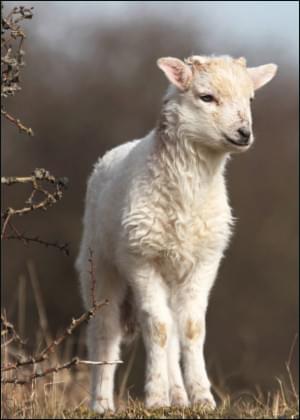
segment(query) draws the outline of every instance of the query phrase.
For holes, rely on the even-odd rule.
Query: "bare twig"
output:
[[[33,136],[34,134],[32,128],[29,128],[24,125],[19,119],[17,119],[8,113],[5,109],[1,108],[1,115],[2,115],[9,121],[18,127],[20,132],[23,132],[27,134],[28,135]]]
[[[42,239],[37,236],[26,236],[23,232],[22,234],[14,235],[7,235],[6,234],[5,239],[9,240],[13,239],[22,240],[25,245],[28,245],[29,242],[34,242],[43,245],[47,247],[52,247],[56,248],[61,251],[66,255],[69,256],[70,252],[69,249],[69,245],[68,243],[62,244],[57,243],[59,242],[52,242],[46,241]]]
[[[14,7],[10,13],[5,17],[2,12],[1,21],[1,96],[4,98],[15,95],[16,92],[20,90],[20,72],[25,63],[23,58],[25,53],[22,49],[24,39],[26,38],[24,31],[23,31],[18,23],[25,19],[31,19],[33,15],[32,10],[34,8],[27,8],[20,6],[22,7]],[[13,50],[12,45],[19,41],[17,46]],[[0,7],[3,8],[3,3]]]
[[[73,318],[70,325],[66,328],[64,332],[60,337],[55,340],[40,353],[40,356],[44,359],[48,357],[48,353],[53,352],[56,347],[69,336],[73,333],[74,330],[80,326],[83,322],[87,322],[92,318],[95,316],[97,310],[109,303],[106,299],[105,301],[97,303],[88,311],[86,312],[77,319]]]
[[[22,242],[26,245],[27,245],[26,241],[22,238],[22,236],[19,232],[15,226],[12,222],[9,222],[9,225],[11,229]],[[5,239],[8,239],[8,237],[6,234]]]
[[[86,312],[77,319],[72,319],[71,323],[65,330],[62,335],[52,342],[43,350],[35,357],[31,357],[27,359],[22,361],[20,360],[2,367],[1,368],[2,372],[16,369],[22,366],[40,363],[44,361],[49,358],[49,354],[53,352],[66,338],[72,334],[75,329],[79,327],[82,323],[87,322],[95,316],[97,310],[109,303],[106,299],[105,301],[97,303],[90,310]]]
[[[63,194],[63,189],[67,187],[68,183],[68,178],[57,178],[50,174],[50,172],[43,168],[36,168],[31,176],[23,177],[1,177],[1,184],[8,185],[31,183],[32,185],[32,191],[29,197],[26,202],[29,206],[25,207],[21,209],[14,209],[10,208],[10,213],[14,215],[22,215],[34,210],[39,209],[47,210],[47,208],[61,199]],[[44,196],[44,200],[37,203],[33,203],[33,192],[41,192]],[[41,184],[42,181],[45,181],[51,184],[55,187],[55,191],[51,193],[43,188]]]
[[[118,364],[122,364],[123,362],[122,360],[110,361],[98,361],[80,360],[79,358],[78,363],[78,364],[91,365],[107,365]]]
[[[23,184],[30,183],[32,186],[32,190],[28,198],[25,202],[27,205],[20,209],[16,209],[9,207],[2,215],[3,222],[2,226],[1,239],[4,238],[8,223],[10,221],[11,217],[16,215],[20,216],[39,209],[41,210],[45,210],[62,198],[63,194],[63,189],[67,187],[68,183],[67,178],[57,178],[50,174],[51,173],[43,168],[39,168],[34,170],[33,174],[31,176],[23,177],[1,177],[1,183],[10,186],[16,184]],[[43,181],[47,182],[55,187],[55,191],[51,193],[43,188],[41,184]],[[33,198],[36,192],[39,192],[43,194],[43,198],[38,202],[34,203]]]
[[[5,340],[2,344],[1,342],[1,348],[7,347],[9,345],[15,340],[15,338],[13,335],[11,338],[6,341]]]
[[[1,239],[3,239],[10,219],[12,215],[11,210],[12,209],[8,208],[3,216],[2,215],[3,221],[1,235]]]
[[[1,97],[6,98],[10,96],[14,96],[17,92],[21,90],[20,81],[20,76],[21,68],[25,66],[24,57],[25,53],[22,48],[24,40],[26,36],[18,23],[25,19],[31,19],[33,15],[32,10],[33,8],[22,7],[14,7],[10,13],[5,17],[2,13],[1,22]],[[1,115],[5,117],[8,121],[18,127],[19,131],[31,136],[33,135],[33,130],[25,126],[21,121],[10,114],[1,106]]]
[[[13,216],[27,214],[38,209],[45,210],[62,198],[62,190],[66,187],[68,182],[66,178],[56,178],[44,169],[35,169],[32,176],[24,177],[1,177],[1,184],[8,185],[32,183],[32,190],[23,207],[18,209],[9,207],[1,214],[2,222],[1,239],[7,237],[10,239],[20,239],[25,245],[29,242],[35,242],[47,246],[55,247],[68,254],[68,250],[67,245],[60,245],[57,243],[48,242],[38,237],[30,237],[23,235],[6,235],[8,226],[12,226],[10,222]],[[25,53],[22,48],[26,36],[20,25],[20,21],[33,18],[33,7],[30,8],[21,6],[15,7],[5,17],[2,12],[1,21],[1,96],[3,100],[14,95],[21,90],[20,79],[21,68],[25,66],[24,57]],[[19,131],[33,136],[33,130],[27,127],[18,119],[9,113],[2,104],[1,107],[1,116],[17,127]],[[47,182],[53,185],[55,190],[51,192],[42,187],[42,182]],[[33,201],[37,194],[36,193],[42,194],[42,198],[38,201]],[[1,3],[1,9],[3,12],[3,3]]]
[[[70,368],[79,364],[92,365],[90,364],[97,365],[104,365],[119,364],[124,363],[120,360],[112,361],[101,361],[97,362],[91,361],[81,360],[76,357],[70,361],[62,365],[49,368],[43,371],[34,373],[26,379],[21,380],[15,377],[16,378],[5,379],[1,379],[1,383],[6,384],[15,384],[22,385],[31,384],[33,380],[39,378],[44,377],[52,373],[56,373],[62,370]]]
[[[19,342],[20,344],[24,345],[25,343],[20,337],[17,333],[13,324],[7,321],[6,317],[2,314],[1,315],[1,337],[4,335],[8,335],[6,334],[12,335],[13,341],[15,340]],[[8,344],[3,343],[6,345]]]

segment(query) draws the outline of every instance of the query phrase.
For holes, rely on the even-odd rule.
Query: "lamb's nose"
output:
[[[250,130],[246,127],[242,127],[238,129],[238,134],[239,132],[240,137],[239,141],[244,144],[246,144],[250,141],[249,140],[251,134]]]

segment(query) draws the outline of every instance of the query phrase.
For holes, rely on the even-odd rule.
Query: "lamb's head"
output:
[[[254,91],[269,82],[275,75],[277,67],[274,63],[251,68],[247,68],[246,61],[243,57],[236,59],[226,56],[214,57],[192,56],[183,61],[176,58],[168,57],[160,58],[157,63],[172,84],[166,96],[167,107],[176,117],[174,123],[179,134],[188,140],[200,142],[213,149],[231,152],[247,150],[253,142],[251,107],[251,102],[254,96]]]

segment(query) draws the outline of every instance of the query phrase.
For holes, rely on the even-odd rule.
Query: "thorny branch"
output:
[[[20,132],[22,132],[22,131],[31,136],[35,135],[34,134],[32,129],[27,127],[23,124],[22,124],[20,120],[15,118],[2,108],[1,111],[1,115],[2,115],[8,120],[14,124],[19,128]]]
[[[33,8],[22,7],[14,7],[10,13],[5,17],[2,12],[1,23],[1,97],[6,98],[10,96],[14,96],[17,92],[21,90],[20,81],[20,76],[21,68],[25,66],[24,58],[25,52],[22,48],[23,43],[26,36],[19,23],[25,19],[31,19],[33,15],[32,11]],[[2,105],[1,108],[1,114],[9,121],[14,124],[19,128],[20,132],[24,132],[29,135],[33,135],[32,129],[27,127],[14,117],[7,112]],[[1,6],[3,12],[3,3]]]
[[[13,341],[17,341],[21,344],[24,345],[25,343],[20,337],[17,333],[13,324],[7,321],[6,316],[5,318],[4,314],[1,314],[1,340],[3,336],[11,335],[11,338],[4,342],[1,346],[7,346],[9,341],[10,344]]]
[[[21,366],[32,365],[40,363],[48,359],[49,358],[49,354],[54,352],[55,350],[66,338],[72,334],[74,330],[80,326],[83,322],[87,322],[95,316],[97,310],[104,306],[108,304],[107,299],[106,301],[97,303],[88,311],[86,312],[77,319],[72,319],[71,323],[65,330],[62,335],[52,342],[43,350],[35,357],[31,357],[25,360],[19,360],[14,363],[9,364],[1,367],[1,371],[3,372],[16,369]]]
[[[36,236],[30,236],[19,233],[11,221],[12,217],[16,215],[24,215],[38,209],[46,209],[61,199],[63,190],[67,185],[68,180],[65,178],[56,178],[44,169],[36,169],[30,177],[1,177],[1,184],[8,185],[32,183],[32,191],[23,208],[16,209],[9,207],[2,213],[1,217],[2,221],[1,238],[21,240],[26,245],[31,242],[38,243],[48,247],[54,247],[69,255],[68,244],[59,244],[56,242],[49,242]],[[26,36],[19,23],[26,19],[31,19],[33,16],[32,8],[22,7],[14,7],[10,13],[5,16],[2,12],[1,25],[1,96],[3,100],[14,95],[21,90],[20,79],[21,68],[25,66],[24,57],[25,53],[22,47]],[[7,112],[2,105],[1,108],[1,114],[10,122],[17,126],[21,132],[25,132],[29,135],[33,135],[32,129],[27,127],[18,119]],[[42,187],[42,181],[52,184],[56,189],[52,192]],[[9,226],[12,231],[10,235],[5,235],[6,231]],[[38,195],[43,195],[39,200],[33,200]],[[1,9],[3,13],[3,3]]]
[[[67,243],[60,244],[57,242],[52,242],[46,241],[42,239],[37,236],[27,236],[26,234],[22,233],[23,234],[11,235],[7,235],[6,234],[5,239],[9,240],[14,239],[21,240],[26,246],[30,242],[38,243],[47,247],[53,247],[58,249],[68,256],[70,255],[69,248],[69,244]],[[9,224],[12,226],[10,223]]]
[[[31,183],[32,190],[29,196],[25,202],[27,205],[22,208],[16,209],[9,207],[2,214],[2,224],[1,239],[3,239],[8,225],[12,216],[18,215],[20,216],[39,209],[42,210],[46,210],[62,198],[63,190],[68,186],[68,180],[65,178],[56,178],[48,171],[42,168],[38,169],[35,169],[32,176],[24,177],[1,177],[1,184],[10,186],[18,183],[20,184]],[[54,186],[55,190],[51,193],[42,186],[43,181],[47,182]],[[42,199],[36,202],[32,201],[37,193],[42,193]]]
[[[14,239],[21,240],[25,246],[27,246],[29,242],[34,242],[43,245],[47,247],[53,247],[58,249],[64,253],[65,253],[65,255],[69,256],[70,252],[69,251],[69,245],[68,243],[60,244],[56,241],[57,242],[51,242],[41,239],[37,236],[32,237],[28,236],[24,233],[20,233],[11,221],[8,221],[8,224],[13,232],[14,232],[14,235],[5,235],[5,239]]]
[[[12,370],[17,371],[18,368],[37,364],[49,359],[50,354],[55,352],[58,346],[68,337],[73,334],[74,330],[85,322],[87,322],[95,316],[97,311],[109,303],[108,300],[101,302],[96,302],[95,289],[95,278],[93,274],[93,252],[90,250],[89,262],[91,266],[91,282],[92,300],[93,304],[92,307],[78,318],[76,319],[73,318],[70,324],[59,337],[54,340],[37,355],[34,357],[29,357],[26,359],[20,359],[13,363],[11,363],[1,366],[1,374]],[[8,378],[1,378],[1,384],[12,384],[21,385],[30,384],[35,379],[43,377],[51,373],[57,372],[64,369],[67,369],[79,364],[86,365],[118,364],[123,363],[121,360],[109,361],[96,361],[82,360],[76,356],[70,361],[62,365],[52,367],[33,373],[24,379],[19,379],[18,377]],[[7,335],[7,330],[12,331],[15,337],[18,337],[19,341],[23,343],[17,334],[13,325],[7,321],[5,317],[1,315],[1,329],[3,329],[0,335]]]
[[[5,379],[1,379],[1,384],[9,384],[9,383],[13,384],[24,385],[29,384],[35,379],[40,378],[52,373],[55,373],[64,369],[68,369],[73,366],[80,364],[91,365],[105,365],[120,364],[124,362],[120,360],[112,361],[102,361],[98,362],[82,360],[76,357],[70,361],[62,365],[49,368],[41,372],[36,372],[29,376],[29,378],[21,380],[17,378]]]
[[[20,367],[23,367],[27,365],[35,365],[48,359],[50,354],[69,336],[73,333],[73,331],[83,323],[88,321],[95,316],[97,310],[102,307],[108,304],[107,299],[106,301],[97,303],[88,311],[84,313],[79,319],[73,319],[71,323],[61,336],[55,340],[35,357],[31,357],[22,361],[21,360],[1,367],[1,373],[11,370],[16,370]],[[120,360],[110,361],[94,361],[82,360],[77,357],[62,365],[48,368],[32,374],[25,379],[20,379],[16,377],[12,378],[1,378],[1,384],[12,384],[21,385],[30,384],[35,379],[43,377],[51,373],[54,373],[64,369],[67,369],[79,364],[90,365],[99,365],[120,364],[124,362]],[[1,320],[5,323],[5,328],[11,328],[15,331],[13,325],[9,323],[1,316]]]
[[[96,311],[109,303],[106,299],[105,301],[96,303],[90,310],[86,312],[77,319],[73,319],[70,325],[65,329],[64,333],[43,350],[35,357],[31,357],[25,360],[18,360],[17,362],[2,366],[1,369],[1,373],[11,370],[16,370],[20,367],[23,367],[29,365],[35,365],[48,359],[50,354],[54,352],[59,345],[69,336],[74,332],[75,328],[78,328],[83,322],[87,322],[96,315]],[[12,378],[1,378],[1,383],[6,384],[25,385],[30,383],[35,379],[40,378],[55,372],[59,372],[60,370],[67,369],[78,364],[91,365],[100,365],[119,364],[124,362],[121,360],[101,361],[82,360],[75,356],[71,361],[63,364],[63,365],[51,367],[32,374],[25,379],[20,379],[16,377]],[[18,337],[12,324],[8,323],[2,315],[1,320],[6,329],[12,329],[17,337]]]

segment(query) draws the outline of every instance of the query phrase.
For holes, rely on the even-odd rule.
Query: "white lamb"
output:
[[[146,406],[150,408],[171,405],[201,404],[212,410],[215,404],[205,366],[203,351],[205,336],[205,316],[209,294],[216,277],[219,265],[230,237],[232,220],[224,178],[225,164],[230,154],[247,150],[253,142],[250,102],[256,90],[271,80],[276,73],[277,65],[270,64],[248,69],[244,58],[193,56],[183,61],[169,57],[159,59],[157,63],[172,84],[164,99],[158,124],[146,137],[116,147],[97,162],[88,183],[84,221],[84,229],[80,252],[76,264],[80,277],[83,300],[87,308],[91,307],[90,279],[88,268],[89,247],[94,251],[97,286],[97,299],[106,298],[110,301],[89,324],[87,342],[90,360],[118,360],[122,340],[132,329],[135,319],[141,327],[147,355],[146,384]],[[92,375],[92,409],[101,413],[107,410],[114,410],[114,381],[115,365],[93,366]],[[180,353],[182,357],[184,381],[180,366]]]

